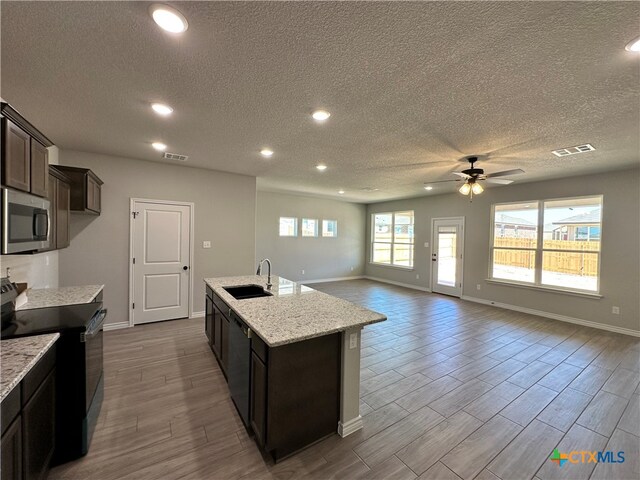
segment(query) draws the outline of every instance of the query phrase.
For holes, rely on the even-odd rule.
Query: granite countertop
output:
[[[79,304],[88,303],[92,302],[104,287],[104,285],[88,285],[84,286],[79,286],[39,289],[29,289],[26,291],[27,299],[27,303],[21,306],[16,308],[16,310],[22,310]]]
[[[246,276],[211,278],[205,279],[205,283],[241,317],[254,332],[272,347],[317,337],[386,320],[386,316],[339,298],[323,293],[301,284],[276,276],[272,276],[272,287],[270,291],[274,296],[237,300],[221,287],[248,285],[259,285],[266,289],[267,276],[250,275]]]
[[[12,390],[26,375],[42,356],[46,353],[59,337],[59,333],[41,335],[24,337],[14,339],[2,340],[0,344],[0,403]]]

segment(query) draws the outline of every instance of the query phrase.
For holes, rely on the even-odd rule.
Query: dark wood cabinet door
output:
[[[97,213],[101,213],[101,186],[91,175],[87,175],[87,186],[86,184],[87,192],[87,209],[91,210]]]
[[[55,229],[56,239],[56,248],[60,249],[68,247],[70,244],[70,185],[62,180],[57,179],[56,190],[56,196],[55,211],[56,225]]]
[[[221,358],[222,350],[222,324],[223,318],[219,310],[214,306],[213,311],[213,341],[212,346],[214,352],[219,359]]]
[[[48,198],[51,204],[49,221],[50,221],[50,236],[49,234],[50,245],[47,250],[55,250],[57,247],[57,200],[58,184],[59,180],[53,175],[49,174],[48,177],[49,184],[48,193]]]
[[[206,302],[205,315],[205,333],[209,342],[209,346],[212,347],[214,342],[213,341],[213,302],[207,295],[205,298]]]
[[[222,315],[221,318],[221,337],[220,362],[222,367],[226,374],[228,368],[229,348],[229,320]]]
[[[30,176],[30,170],[31,166],[30,159],[31,153],[30,136],[20,128],[4,117],[2,120],[2,164],[3,184],[25,192],[29,192],[31,187]]]
[[[41,480],[46,477],[55,446],[55,368],[39,386],[37,390],[23,408],[22,412],[23,426],[23,464],[25,480]]]
[[[253,350],[251,353],[251,377],[250,420],[251,427],[258,443],[262,448],[265,443],[265,432],[267,409],[266,403],[267,393],[267,370],[265,365],[256,354]]]
[[[47,197],[48,193],[48,150],[36,140],[31,137],[30,168],[30,190],[32,194],[43,197]]]
[[[21,418],[19,415],[9,427],[1,439],[0,444],[1,461],[0,470],[2,480],[22,480],[22,431]]]

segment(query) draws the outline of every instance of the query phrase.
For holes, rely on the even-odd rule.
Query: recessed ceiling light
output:
[[[314,112],[313,112],[312,116],[315,120],[319,122],[323,122],[327,120],[330,116],[331,115],[328,111],[322,110],[318,110]]]
[[[159,142],[155,142],[151,144],[153,148],[159,151],[163,151],[166,150],[167,146],[166,144]]]
[[[156,113],[163,116],[167,116],[171,114],[173,112],[173,108],[167,105],[159,103],[155,103],[151,105],[151,107]]]
[[[632,52],[640,52],[640,37],[638,37],[631,41],[625,46],[625,50]]]
[[[263,148],[260,152],[260,154],[264,157],[268,158],[272,156],[274,153],[271,149],[265,148]]]
[[[424,185],[424,189],[429,191],[433,189],[433,187],[429,185]]]
[[[340,190],[337,192],[341,195],[345,193],[345,191],[344,190]]]
[[[322,171],[326,170],[327,168],[327,166],[323,164],[318,164],[316,167],[317,170]]]
[[[166,5],[158,4],[152,4],[149,10],[154,21],[164,30],[173,33],[181,33],[187,30],[188,26],[188,23],[186,19],[180,12],[173,8]]]

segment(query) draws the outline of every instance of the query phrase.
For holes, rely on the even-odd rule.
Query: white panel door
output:
[[[134,292],[133,315],[135,324],[188,317],[189,312],[190,258],[190,221],[191,209],[189,205],[169,204],[135,201],[133,210],[133,272]]]
[[[432,220],[432,283],[432,292],[445,294],[460,297],[462,293],[463,249],[464,218],[445,218]]]

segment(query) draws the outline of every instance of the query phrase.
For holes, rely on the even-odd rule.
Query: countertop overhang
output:
[[[92,302],[103,289],[105,285],[86,285],[82,286],[74,286],[53,288],[37,289],[28,289],[26,292],[28,302],[21,306],[16,308],[16,310],[24,310],[88,303]]]
[[[347,301],[318,291],[305,285],[272,275],[272,289],[266,289],[267,276],[252,275],[247,276],[207,278],[205,282],[229,307],[233,309],[250,328],[256,334],[271,347],[275,347],[368,325],[386,320],[386,315],[365,308]],[[237,300],[222,287],[260,285],[273,296]]]

